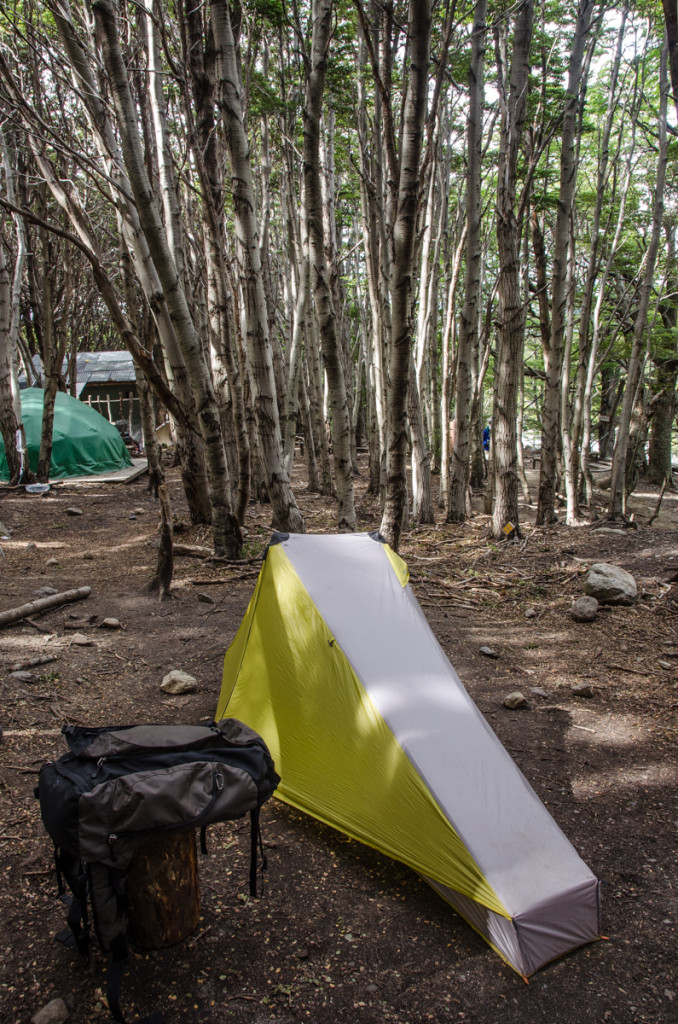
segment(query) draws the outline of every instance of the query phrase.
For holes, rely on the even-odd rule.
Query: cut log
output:
[[[132,941],[141,948],[156,949],[172,946],[182,941],[199,927],[200,901],[195,832],[191,830],[174,834],[139,847],[134,854],[128,877],[127,887]]]
[[[90,595],[91,589],[88,585],[80,588],[44,597],[16,608],[0,612],[0,628],[29,617],[47,611],[64,604],[85,599]]]

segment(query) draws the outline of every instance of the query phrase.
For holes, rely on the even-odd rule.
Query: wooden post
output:
[[[165,838],[151,842],[137,849],[132,860],[127,883],[131,937],[134,944],[146,949],[157,949],[175,945],[195,931],[199,924],[200,902],[195,832],[191,830],[172,834]]]

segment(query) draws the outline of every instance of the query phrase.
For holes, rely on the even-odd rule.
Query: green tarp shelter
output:
[[[54,419],[53,442],[50,472],[50,479],[90,475],[113,472],[131,466],[131,459],[117,428],[92,408],[67,394],[58,391],[56,397]],[[34,473],[37,468],[42,422],[44,392],[40,389],[30,388],[21,391],[21,405],[27,445],[29,466]],[[0,479],[7,480],[9,476],[3,441],[0,434]]]
[[[575,851],[470,698],[432,632],[410,588],[406,564],[375,534],[310,536],[277,534],[269,546],[253,597],[238,632],[226,655],[217,718],[232,716],[245,722],[264,737],[282,780],[275,796],[415,869],[524,977],[549,961],[600,936],[598,880]]]

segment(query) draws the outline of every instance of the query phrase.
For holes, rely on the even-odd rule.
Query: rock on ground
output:
[[[70,1017],[70,1012],[64,1000],[60,998],[55,998],[48,1003],[40,1010],[31,1017],[31,1024],[62,1024]]]
[[[523,694],[519,691],[514,691],[506,696],[503,701],[504,706],[511,710],[523,708],[527,706],[527,700]]]
[[[180,670],[172,670],[163,679],[160,687],[163,691],[174,695],[195,692],[197,689],[197,680],[189,674]]]
[[[571,610],[571,615],[574,621],[579,622],[590,622],[595,620],[598,614],[599,606],[598,600],[592,596],[582,596],[573,602]]]
[[[587,575],[585,587],[586,594],[596,598],[599,603],[614,605],[632,605],[637,598],[637,588],[635,580],[631,574],[620,568],[609,563],[597,563],[592,565]]]

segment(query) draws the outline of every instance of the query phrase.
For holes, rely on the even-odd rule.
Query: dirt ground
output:
[[[532,527],[534,509],[524,507],[524,539],[518,543],[490,543],[481,511],[465,527],[439,525],[407,531],[400,551],[410,567],[413,588],[440,642],[478,706],[572,843],[603,883],[603,940],[547,966],[525,984],[416,874],[274,800],[265,806],[262,823],[269,867],[264,899],[247,896],[249,839],[246,822],[213,827],[208,856],[200,861],[202,916],[198,932],[175,948],[132,955],[123,1000],[130,1017],[160,1009],[169,1021],[211,1024],[422,1024],[427,1021],[566,1024],[667,1024],[678,1021],[678,606],[668,580],[678,569],[678,496],[666,494],[658,520],[647,526],[658,495],[643,488],[633,499],[637,529]],[[41,497],[0,488],[0,521],[13,533],[0,543],[0,611],[34,599],[41,586],[61,591],[89,584],[90,598],[0,630],[0,921],[0,1022],[23,1024],[56,996],[66,1000],[72,1024],[110,1020],[104,1001],[106,961],[97,954],[90,965],[52,939],[65,922],[58,900],[50,845],[32,792],[41,763],[65,753],[62,723],[105,725],[147,721],[198,722],[215,714],[223,657],[245,611],[270,531],[270,508],[251,506],[244,564],[229,566],[178,556],[171,600],[161,603],[143,592],[155,568],[158,513],[143,477],[130,485],[61,483]],[[641,593],[635,607],[606,609],[590,624],[575,624],[568,613],[573,598],[583,593],[585,569],[595,561],[610,561],[634,573]],[[209,545],[209,531],[190,527],[175,471],[169,477],[179,543]],[[309,532],[331,532],[333,510],[296,481]],[[199,692],[171,698],[158,688],[163,677],[173,667],[194,674]],[[365,475],[357,481],[359,527],[371,531],[379,526],[378,504],[364,493]],[[33,681],[10,679],[11,668],[43,654],[56,659],[32,670]],[[528,708],[510,712],[501,701],[517,688],[528,698]],[[576,683],[590,683],[592,697],[574,696]],[[119,619],[121,629],[102,628],[106,617]],[[496,649],[497,660],[480,654],[483,644]]]

